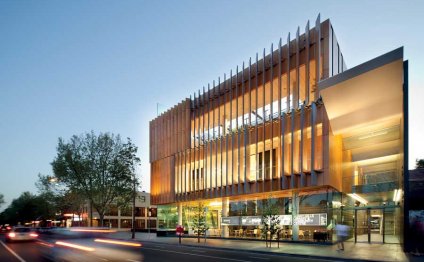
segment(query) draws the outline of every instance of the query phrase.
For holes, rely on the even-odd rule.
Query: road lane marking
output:
[[[1,244],[13,255],[21,262],[26,262],[25,260],[21,258],[18,254],[13,251],[13,250],[3,243],[3,241],[0,241]]]
[[[193,250],[189,250],[193,252],[198,252],[202,253],[207,252],[205,250],[201,250],[191,249]]]
[[[159,251],[166,252],[181,254],[185,255],[189,255],[194,256],[211,258],[219,260],[237,261],[242,262],[252,262],[254,261],[246,260],[236,259],[228,258],[213,256],[206,255],[200,254],[196,254],[184,252],[167,250],[162,249],[148,248],[144,247],[143,249],[147,249]]]
[[[140,262],[140,261],[129,259],[125,260],[127,261],[136,262]]]

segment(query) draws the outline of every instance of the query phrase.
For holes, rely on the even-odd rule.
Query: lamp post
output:
[[[148,210],[148,232],[150,238],[150,222],[151,212],[151,208],[149,205]]]
[[[135,239],[135,211],[136,205],[135,207],[136,197],[136,183],[135,176],[134,174],[133,186],[133,190],[132,207],[133,205],[132,212],[132,239]]]

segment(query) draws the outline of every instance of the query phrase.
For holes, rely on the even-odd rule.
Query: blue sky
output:
[[[244,1],[208,1],[204,0],[186,1],[47,1],[29,1],[1,0],[0,6],[0,190],[8,203],[25,191],[36,192],[35,183],[38,173],[52,174],[51,163],[55,156],[58,137],[66,138],[89,131],[114,133],[132,139],[138,147],[142,163],[140,170],[144,190],[149,191],[148,122],[156,116],[158,102],[160,112],[177,103],[255,55],[265,47],[268,53],[271,43],[277,44],[280,37],[286,39],[288,33],[294,36],[298,25],[303,30],[308,19],[314,22],[318,13],[325,19],[331,20],[348,67],[352,67],[401,46],[405,46],[405,58],[410,61],[410,166],[414,167],[415,158],[424,158],[423,120],[424,74],[423,36],[422,31],[424,1]]]

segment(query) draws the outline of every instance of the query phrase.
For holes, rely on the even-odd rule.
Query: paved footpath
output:
[[[310,244],[294,243],[281,243],[277,249],[277,243],[273,243],[271,248],[267,248],[264,242],[257,241],[222,239],[207,239],[205,243],[203,238],[199,244],[196,238],[182,238],[182,244],[184,245],[214,248],[238,250],[261,253],[268,252],[286,254],[297,256],[314,257],[320,257],[330,259],[338,259],[368,261],[424,261],[424,256],[416,256],[405,254],[399,244],[375,244],[361,243],[345,242],[345,251],[337,251],[337,245],[331,245]],[[157,237],[155,233],[140,233],[136,232],[135,240],[142,241],[156,242],[166,244],[178,245],[178,238],[174,237]],[[110,236],[119,239],[131,239],[131,232],[117,232]]]

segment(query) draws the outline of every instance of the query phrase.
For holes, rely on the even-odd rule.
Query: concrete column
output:
[[[222,217],[226,217],[228,216],[229,206],[229,199],[227,198],[223,198],[222,201]],[[221,218],[220,217],[218,222],[220,226],[221,225],[221,237],[229,237],[229,233],[228,226],[224,225],[221,224]]]
[[[299,225],[295,224],[296,219],[298,214],[299,214],[299,197],[298,192],[293,192],[292,199],[292,214],[293,218],[292,235],[292,239],[295,241],[299,240]]]
[[[178,216],[178,225],[182,225],[183,224],[182,219],[182,203],[178,203],[178,210],[177,208]]]

